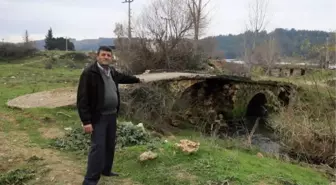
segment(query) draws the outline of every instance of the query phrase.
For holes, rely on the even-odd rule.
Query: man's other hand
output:
[[[85,133],[90,133],[90,135],[93,131],[93,129],[92,124],[86,124],[88,125],[84,125],[83,128]]]

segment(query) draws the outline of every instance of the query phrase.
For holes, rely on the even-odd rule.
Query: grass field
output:
[[[72,108],[42,109],[43,108],[22,110],[9,108],[5,105],[8,100],[24,94],[57,88],[71,86],[76,87],[78,78],[81,70],[64,68],[44,69],[42,62],[44,57],[37,57],[28,60],[26,65],[19,61],[14,64],[0,64],[0,103],[0,138],[2,142],[0,149],[0,185],[11,184],[53,184],[58,185],[81,184],[86,168],[86,154],[56,149],[50,146],[54,137],[63,137],[66,128],[76,129],[81,127],[76,109]],[[247,185],[251,184],[262,185],[268,184],[281,185],[327,185],[331,182],[326,175],[314,169],[276,159],[275,157],[258,157],[257,150],[249,150],[239,146],[234,141],[220,140],[205,137],[193,132],[186,131],[172,137],[164,138],[149,145],[127,147],[117,150],[114,169],[122,175],[117,178],[102,178],[101,184],[114,184],[129,185],[133,184],[152,185],[202,185],[207,184],[211,185],[224,184],[238,184]],[[199,152],[188,156],[177,149],[173,145],[180,139],[188,139],[201,142]],[[141,153],[147,151],[150,146],[158,154],[158,158],[152,161],[139,162],[138,158]]]

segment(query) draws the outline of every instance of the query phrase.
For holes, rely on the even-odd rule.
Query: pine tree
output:
[[[45,44],[44,48],[47,50],[49,50],[53,49],[52,46],[52,42],[54,38],[53,39],[53,34],[52,29],[51,27],[48,31],[48,32],[45,39]]]

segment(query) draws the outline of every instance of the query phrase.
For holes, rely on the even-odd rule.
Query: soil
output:
[[[65,157],[61,156],[59,152],[49,149],[42,149],[38,147],[33,146],[29,146],[29,138],[27,134],[23,132],[16,131],[14,132],[5,133],[0,131],[0,139],[2,143],[2,147],[0,147],[0,161],[8,161],[8,162],[0,164],[0,171],[7,171],[8,169],[12,169],[26,162],[30,158],[34,156],[43,159],[46,163],[46,168],[51,170],[43,176],[38,179],[39,183],[52,184],[80,184],[83,178],[82,170],[81,172],[82,167],[69,159]]]
[[[20,168],[20,166],[26,163],[29,159],[34,158],[43,159],[43,167],[49,171],[43,174],[37,174],[36,178],[26,184],[31,184],[70,185],[77,185],[82,183],[84,177],[86,162],[82,160],[76,161],[67,156],[63,155],[57,150],[41,148],[33,145],[32,146],[29,140],[29,136],[24,132],[20,131],[14,131],[10,132],[0,132],[0,139],[2,143],[0,150],[0,161],[2,161],[0,164],[0,173],[15,169]],[[128,185],[132,185],[136,184],[130,179],[113,179],[113,182],[105,177],[102,177],[100,184],[105,185],[112,184]]]
[[[44,138],[49,139],[61,138],[62,137],[65,135],[64,131],[62,131],[58,128],[52,128],[54,127],[48,128],[41,127],[41,128],[38,129],[38,130]]]

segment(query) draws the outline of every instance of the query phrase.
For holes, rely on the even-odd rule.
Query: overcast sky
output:
[[[121,2],[125,0],[0,0],[0,39],[12,42],[21,42],[25,30],[27,29],[32,39],[43,39],[51,26],[55,37],[61,36],[65,36],[78,39],[93,39],[101,37],[114,37],[113,33],[115,22],[120,22],[127,21],[127,13],[128,5]],[[266,30],[271,31],[275,28],[288,28],[331,31],[336,29],[336,0],[271,0],[268,11],[269,23]],[[244,31],[244,21],[246,21],[248,16],[248,4],[250,0],[212,0],[210,7],[212,21],[206,35],[232,34],[236,34]],[[148,4],[152,0],[135,0],[132,4],[133,17],[139,15],[144,5]]]

